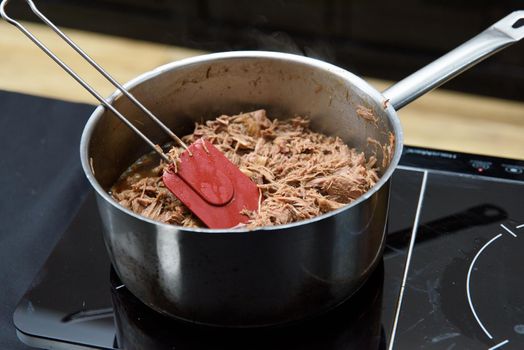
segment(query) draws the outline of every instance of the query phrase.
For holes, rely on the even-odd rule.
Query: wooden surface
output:
[[[524,103],[451,92],[440,89],[429,93],[398,112],[404,128],[406,144],[411,145],[520,159],[524,159]],[[3,21],[0,25],[0,89],[79,102],[95,103],[94,99],[75,82],[20,32]],[[144,72],[166,63],[183,58],[201,54],[199,51],[72,30],[65,31],[98,62],[120,81],[124,82]],[[105,96],[113,92],[114,88],[109,84],[48,29],[40,25],[26,24],[30,29]],[[370,83],[380,90],[388,86],[387,82],[370,79]]]

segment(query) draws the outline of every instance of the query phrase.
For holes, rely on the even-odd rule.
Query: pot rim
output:
[[[231,51],[200,55],[172,62],[158,67],[142,74],[122,85],[128,90],[148,80],[175,69],[182,67],[227,59],[252,58],[265,58],[289,61],[311,66],[323,70],[355,85],[373,99],[387,105],[384,110],[393,128],[395,139],[395,149],[390,163],[377,183],[369,190],[354,201],[336,210],[308,219],[282,225],[266,226],[249,229],[248,228],[222,229],[194,228],[167,224],[144,217],[120,205],[103,189],[92,172],[89,158],[89,142],[96,126],[105,111],[104,107],[100,105],[93,111],[86,124],[82,133],[80,145],[80,157],[83,170],[91,185],[102,198],[115,208],[135,218],[155,225],[159,225],[167,230],[179,230],[197,233],[226,233],[231,234],[278,230],[291,228],[323,220],[347,210],[365,201],[382,188],[391,177],[399,162],[403,147],[403,133],[401,124],[396,112],[383,95],[361,78],[344,69],[329,63],[316,59],[292,54],[267,51]],[[122,93],[117,90],[106,99],[111,105]]]

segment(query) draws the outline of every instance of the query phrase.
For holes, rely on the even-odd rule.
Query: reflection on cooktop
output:
[[[360,290],[350,299],[338,307],[319,317],[293,325],[270,328],[248,329],[238,329],[198,326],[175,320],[154,312],[132,295],[121,283],[112,269],[111,273],[112,295],[117,327],[118,346],[126,350],[153,349],[254,349],[372,349],[386,349],[385,335],[381,322],[381,309],[384,274],[383,266],[380,266]]]

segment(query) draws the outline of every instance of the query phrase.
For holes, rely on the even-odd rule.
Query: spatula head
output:
[[[259,190],[255,183],[244,174],[215,147],[208,141],[201,139],[188,146],[191,156],[187,150],[181,154],[177,170],[172,167],[163,172],[163,181],[167,188],[199,218],[208,228],[230,228],[248,222],[248,217],[240,212],[244,210],[254,211],[258,209],[259,201]]]

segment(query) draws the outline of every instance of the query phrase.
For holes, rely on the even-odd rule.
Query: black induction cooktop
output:
[[[358,293],[342,305],[318,318],[283,327],[241,330],[197,326],[161,316],[142,304],[122,284],[112,269],[105,251],[94,195],[89,195],[15,311],[14,321],[19,339],[30,346],[57,349],[412,349],[524,349],[524,216],[524,162],[519,161],[410,147],[406,147],[399,167],[393,176],[387,240],[383,261]]]

